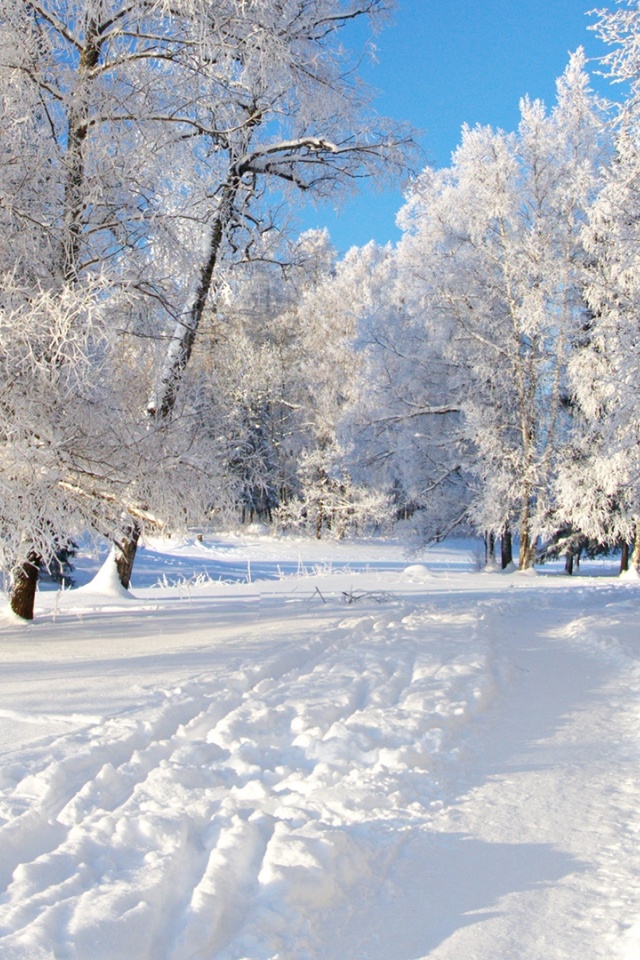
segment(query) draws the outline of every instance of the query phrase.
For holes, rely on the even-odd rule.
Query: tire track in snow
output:
[[[104,832],[107,813],[126,809],[127,802],[162,765],[167,765],[172,755],[201,728],[208,730],[243,700],[255,685],[299,668],[303,661],[321,656],[323,642],[316,638],[296,648],[286,647],[262,664],[250,665],[223,681],[192,681],[177,690],[160,692],[161,704],[150,719],[118,718],[91,727],[85,732],[58,738],[49,748],[61,757],[22,778],[13,789],[3,791],[1,811],[4,823],[0,830],[0,885],[6,889],[13,874],[19,880],[3,899],[20,904],[17,911],[0,904],[0,928],[15,931],[31,922],[32,917],[40,914],[47,898],[53,903],[63,898],[58,881],[52,884],[50,874],[41,870],[41,859],[68,864],[70,882],[75,869],[73,850],[77,844],[80,830]]]
[[[409,831],[405,850],[392,862],[378,900],[374,892],[350,921],[353,935],[344,937],[335,951],[329,945],[319,955],[328,960],[352,956],[381,960],[397,955],[397,930],[403,930],[403,956],[459,960],[472,956],[500,960],[540,960],[551,956],[569,960],[636,960],[640,954],[640,823],[637,800],[637,771],[640,760],[640,665],[625,654],[627,648],[638,650],[637,619],[614,615],[618,604],[602,616],[602,602],[596,593],[569,591],[560,600],[546,596],[487,602],[485,629],[507,656],[501,656],[504,696],[490,719],[477,730],[481,761],[456,771],[456,803],[446,804],[426,829]]]
[[[56,742],[56,760],[4,793],[5,826],[0,832],[1,861],[14,874],[0,906],[0,939],[15,957],[30,957],[52,939],[68,942],[70,959],[115,960],[114,935],[137,960],[184,960],[243,949],[247,956],[305,955],[296,944],[314,941],[323,912],[372,870],[375,855],[362,825],[371,822],[403,823],[427,815],[432,801],[441,795],[440,774],[459,759],[455,749],[461,729],[492,695],[491,660],[470,641],[472,615],[447,621],[447,643],[430,648],[424,637],[438,621],[431,612],[404,609],[388,615],[351,616],[316,638],[283,647],[276,656],[244,667],[226,678],[204,677],[158,695],[161,700],[147,719],[117,718]]]

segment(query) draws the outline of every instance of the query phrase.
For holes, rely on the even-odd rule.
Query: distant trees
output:
[[[536,538],[546,527],[553,508],[553,486],[562,464],[571,425],[567,363],[583,338],[587,312],[584,294],[586,255],[581,236],[589,207],[597,193],[603,156],[602,118],[584,72],[584,55],[579,50],[558,83],[558,100],[549,114],[540,102],[521,101],[521,123],[515,135],[485,127],[466,128],[450,169],[421,173],[398,220],[405,232],[394,256],[393,295],[388,299],[388,319],[366,323],[370,352],[377,366],[377,396],[385,404],[370,415],[370,424],[391,424],[407,441],[399,448],[425,469],[422,494],[419,483],[412,481],[409,488],[419,501],[439,503],[433,535],[437,536],[463,517],[493,536],[504,536],[515,525],[520,536],[520,566],[525,569],[534,563]],[[438,487],[447,494],[451,507],[433,492]]]

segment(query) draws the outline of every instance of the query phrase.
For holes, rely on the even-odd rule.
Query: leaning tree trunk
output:
[[[39,565],[40,557],[36,552],[30,551],[26,560],[13,571],[12,581],[13,580],[10,598],[10,605],[13,612],[24,620],[33,620],[36,593],[40,570]]]
[[[198,330],[214,281],[214,274],[226,229],[231,219],[241,179],[233,173],[223,187],[219,205],[211,227],[206,258],[201,267],[195,291],[182,319],[176,322],[159,377],[147,405],[147,415],[160,420],[169,420],[173,413],[177,397],[177,392],[182,375],[190,359]],[[129,534],[124,540],[116,555],[116,562],[121,583],[128,589],[141,530],[134,520]]]
[[[139,540],[141,535],[141,528],[139,523],[133,520],[125,535],[116,546],[116,550],[115,561],[119,579],[121,584],[125,589],[129,589],[134,564]]]
[[[171,417],[177,397],[177,390],[184,370],[189,362],[198,330],[213,284],[214,273],[218,260],[226,228],[231,219],[237,194],[240,186],[240,179],[234,176],[224,185],[219,206],[212,224],[206,258],[200,270],[197,286],[183,318],[177,322],[167,348],[167,354],[157,383],[147,405],[147,414],[164,420]]]

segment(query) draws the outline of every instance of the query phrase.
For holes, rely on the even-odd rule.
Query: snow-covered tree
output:
[[[456,370],[448,402],[455,402],[462,411],[459,438],[472,453],[464,466],[474,475],[476,488],[467,513],[478,529],[500,534],[516,522],[520,533],[520,566],[525,569],[534,563],[536,537],[544,530],[552,507],[551,494],[564,450],[568,425],[567,359],[582,336],[586,310],[582,294],[584,255],[580,232],[599,184],[599,165],[603,156],[601,115],[585,74],[583,51],[576,52],[559,82],[557,104],[549,113],[541,102],[523,99],[518,133],[508,134],[485,127],[465,128],[450,170],[423,172],[398,220],[406,233],[398,248],[400,285],[412,302],[410,311],[424,323],[426,333],[423,357],[436,356]]]
[[[359,353],[359,375],[353,385],[343,429],[348,438],[356,476],[390,492],[399,518],[410,518],[418,540],[443,537],[465,517],[465,479],[461,471],[462,439],[459,433],[459,399],[456,395],[456,371],[426,327],[421,304],[415,300],[416,286],[414,278],[403,275],[399,254],[389,246],[382,249],[371,243],[356,256],[354,251],[342,267],[344,284],[352,284],[358,293],[350,299],[358,313],[357,342]]]
[[[118,452],[101,446],[102,431],[95,427],[96,461],[104,465],[105,448],[114,454],[96,487],[80,483],[81,497],[94,498],[96,516],[110,499],[129,520],[106,529],[125,549],[121,565],[123,581],[128,578],[143,515],[159,517],[165,508],[178,515],[152,464],[180,456],[185,470],[203,462],[205,448],[213,475],[223,459],[207,431],[196,438],[197,407],[186,401],[177,411],[175,394],[212,286],[219,287],[221,254],[239,261],[269,223],[263,193],[270,182],[327,195],[360,175],[405,162],[406,133],[365,116],[369,105],[337,37],[344,26],[360,17],[381,18],[388,0],[299,0],[289,3],[182,0],[170,5],[158,0],[6,0],[0,22],[0,195],[0,224],[4,241],[0,258],[5,297],[3,320],[8,326],[31,308],[55,326],[57,305],[75,303],[74,317],[98,316],[113,355],[127,355],[129,395],[118,393],[127,377],[103,377],[101,352],[85,348],[102,388],[92,410],[114,425],[114,435],[136,439]],[[30,495],[23,489],[17,516],[5,506],[4,521],[23,525],[21,557],[46,556],[45,530],[58,542],[64,509],[41,507],[33,487],[38,544],[28,544],[31,519],[22,521]],[[21,411],[33,418],[19,428],[37,439],[60,410],[37,403]],[[40,362],[23,342],[25,372],[37,378]],[[89,433],[67,459],[88,458]],[[18,559],[14,575],[32,577],[33,563]],[[61,475],[50,491],[75,488],[75,481]],[[6,347],[7,369],[14,369],[14,343]],[[226,488],[210,498],[211,504],[226,493]],[[143,410],[159,416],[143,421]],[[80,342],[73,332],[69,348]]]
[[[311,286],[289,317],[299,328],[299,377],[303,389],[298,392],[306,421],[301,454],[298,459],[296,498],[279,513],[283,521],[303,522],[319,537],[325,529],[342,536],[349,529],[364,529],[366,525],[381,523],[389,519],[389,502],[379,483],[360,469],[352,454],[350,429],[347,425],[350,409],[363,378],[362,355],[355,348],[360,317],[370,309],[375,292],[369,281],[378,253],[374,243],[360,250],[354,247],[319,284]]]
[[[67,0],[63,2],[6,0],[0,22],[0,94],[2,98],[2,144],[0,148],[0,206],[3,345],[5,414],[2,439],[15,454],[15,435],[30,439],[30,469],[17,478],[14,457],[5,459],[4,482],[18,487],[17,498],[4,497],[3,524],[17,530],[21,549],[5,554],[15,562],[12,604],[32,616],[33,589],[19,599],[24,578],[33,586],[34,566],[26,557],[47,562],[51,547],[66,530],[64,516],[95,516],[98,528],[122,542],[120,514],[132,508],[139,516],[149,515],[148,496],[132,494],[163,474],[162,469],[143,476],[144,467],[164,460],[167,437],[142,425],[143,397],[134,400],[137,381],[119,374],[114,364],[107,378],[104,358],[117,355],[144,379],[145,361],[132,336],[145,332],[145,321],[166,301],[164,275],[171,238],[172,210],[160,209],[167,196],[167,175],[187,133],[193,132],[194,74],[189,62],[195,36],[195,11],[169,12],[162,4]],[[96,464],[96,482],[79,480],[89,463]],[[76,386],[61,390],[64,406],[54,394],[64,376]],[[85,507],[77,511],[69,504],[76,492]],[[102,523],[104,504],[112,505],[110,523]],[[80,412],[83,395],[90,399],[83,423]],[[41,479],[47,475],[47,496],[40,496]],[[135,402],[139,411],[134,428],[131,415]],[[128,396],[116,393],[127,381]],[[149,457],[153,440],[158,440],[158,449]],[[49,380],[49,399],[41,387]],[[119,435],[120,445],[105,442]]]
[[[390,0],[290,0],[284,3],[254,2],[233,4],[232,19],[236,45],[228,48],[233,64],[224,98],[216,97],[215,133],[205,137],[206,157],[204,177],[208,180],[209,205],[204,207],[203,234],[197,247],[199,258],[170,337],[166,356],[147,407],[151,416],[170,416],[182,374],[190,359],[196,336],[207,304],[215,308],[220,284],[220,267],[224,257],[250,250],[257,232],[269,222],[263,207],[270,197],[291,191],[319,198],[337,198],[365,176],[401,176],[413,149],[408,129],[380,118],[371,108],[373,94],[364,87],[357,73],[357,60],[341,42],[341,35],[351,22],[368,17],[375,26],[390,8]]]
[[[560,477],[560,496],[570,522],[604,543],[635,543],[632,563],[637,569],[640,565],[640,495],[638,446],[640,409],[635,394],[639,359],[638,316],[640,305],[640,271],[638,219],[640,215],[640,52],[640,4],[631,0],[610,11],[600,10],[596,31],[613,50],[602,60],[612,80],[625,85],[625,96],[617,106],[615,153],[607,170],[604,186],[592,208],[583,239],[590,258],[586,290],[591,316],[581,349],[574,356],[571,366],[573,390],[584,422],[583,439],[573,469]]]

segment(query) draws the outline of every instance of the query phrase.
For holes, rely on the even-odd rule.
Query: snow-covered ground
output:
[[[586,566],[579,577],[477,573],[465,544],[439,546],[410,562],[396,543],[322,544],[256,536],[151,544],[140,555],[131,596],[118,590],[93,559],[80,557],[77,590],[40,592],[35,623],[27,626],[0,615],[0,737],[0,959],[7,960],[529,960],[637,960],[640,956],[640,584],[615,577],[615,562]]]

